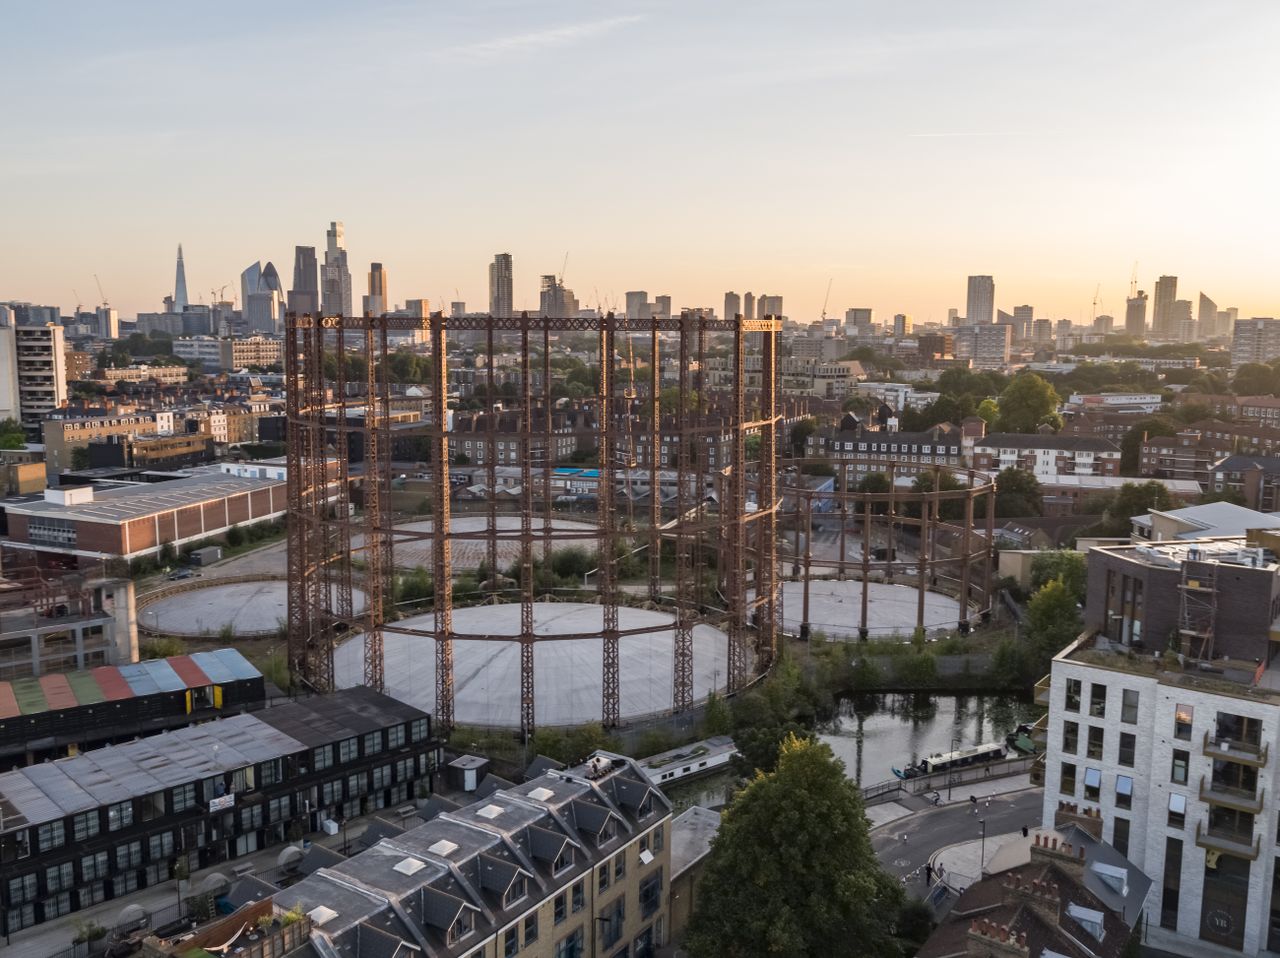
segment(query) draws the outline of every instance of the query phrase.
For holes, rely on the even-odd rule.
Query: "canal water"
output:
[[[1019,724],[1037,719],[1040,710],[1028,699],[1009,696],[980,695],[882,694],[850,697],[840,702],[838,714],[818,735],[847,766],[849,776],[866,787],[893,778],[892,767],[913,763],[928,755],[951,750],[954,740],[959,747],[1004,740],[1004,736]],[[734,772],[722,772],[665,788],[676,807],[676,814],[695,804],[716,808],[727,803],[738,780]]]
[[[933,754],[989,742],[1001,742],[1018,724],[1035,720],[1041,711],[1028,699],[1011,696],[975,695],[882,694],[854,696],[841,701],[837,718],[819,736],[847,766],[849,776],[867,787],[893,778],[892,767],[900,768]]]

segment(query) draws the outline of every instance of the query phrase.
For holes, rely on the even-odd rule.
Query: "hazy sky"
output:
[[[599,3],[570,0],[368,3],[298,2],[9,3],[3,6],[0,297],[72,305],[97,301],[94,272],[123,316],[154,309],[172,288],[175,245],[184,243],[190,298],[206,301],[253,259],[273,260],[288,285],[294,244],[322,246],[329,219],[345,221],[357,305],[370,259],[386,263],[392,301],[421,296],[487,309],[487,263],[496,250],[514,254],[517,307],[537,308],[537,274],[561,270],[584,305],[621,303],[626,289],[671,294],[676,305],[721,305],[724,290],[781,293],[793,319],[816,319],[830,278],[832,314],[854,305],[942,320],[949,306],[963,307],[966,274],[993,273],[1000,308],[1033,302],[1039,316],[1088,320],[1096,283],[1106,311],[1120,316],[1134,260],[1145,290],[1165,271],[1180,276],[1179,296],[1208,295],[1249,315],[1280,315],[1280,65],[1280,3],[1188,0],[938,0]]]

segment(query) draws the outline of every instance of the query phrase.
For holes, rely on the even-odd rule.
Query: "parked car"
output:
[[[168,581],[178,581],[200,576],[200,574],[188,568],[182,568],[170,573],[168,577]]]

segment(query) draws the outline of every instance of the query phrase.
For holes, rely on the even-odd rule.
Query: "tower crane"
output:
[[[1100,282],[1095,289],[1095,294],[1093,298],[1092,308],[1093,310],[1092,320],[1096,321],[1098,314],[1098,309],[1100,301]]]
[[[1135,260],[1131,273],[1130,287],[1129,294],[1130,298],[1136,297],[1138,277],[1138,262]]]
[[[567,264],[569,256],[569,251],[566,251],[558,281],[560,286],[563,288],[564,278],[567,268]]]
[[[824,299],[821,315],[821,321],[825,324],[826,315],[830,292],[832,287],[833,278],[829,278],[828,285]]]
[[[109,301],[103,289],[97,274],[95,272],[94,276],[102,301],[102,305],[109,307]]]
[[[211,290],[211,295],[213,303],[218,303],[223,301],[223,297],[225,290],[230,284],[225,284],[217,290]]]

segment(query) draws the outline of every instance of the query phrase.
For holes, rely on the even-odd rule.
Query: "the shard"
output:
[[[185,311],[189,304],[182,247],[179,243],[177,253],[176,274],[173,301],[173,312],[180,313]]]

